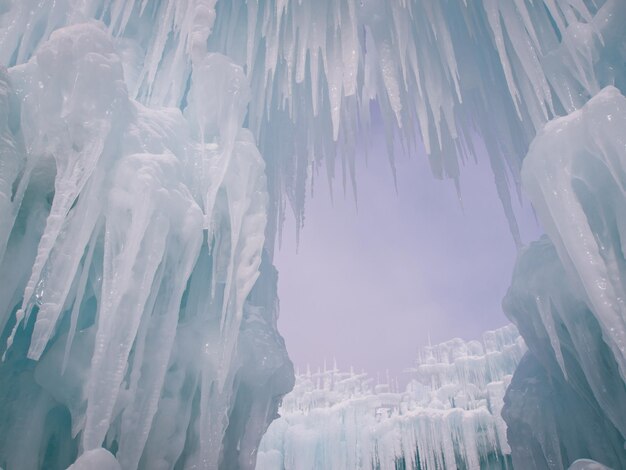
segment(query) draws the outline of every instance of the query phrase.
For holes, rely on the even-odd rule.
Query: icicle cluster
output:
[[[535,243],[520,257],[504,307],[526,340],[531,354],[519,365],[507,396],[507,418],[515,467],[563,468],[580,458],[590,458],[614,468],[626,466],[626,261],[625,257],[626,221],[626,64],[626,2],[608,0],[588,22],[569,27],[559,51],[568,51],[570,60],[565,62],[579,71],[577,86],[586,87],[592,99],[573,102],[567,116],[556,118],[546,124],[533,141],[523,164],[522,177],[524,186],[550,239]],[[546,413],[532,412],[538,409],[551,410]]]
[[[517,368],[506,393],[502,415],[508,425],[508,442],[512,449],[512,460],[515,467],[549,469],[566,468],[577,459],[594,459],[612,468],[623,468],[626,464],[625,437],[626,389],[616,360],[608,342],[603,336],[599,319],[585,302],[584,289],[570,280],[554,245],[545,236],[522,251],[515,269],[512,284],[503,303],[505,312],[517,325],[529,349]]]
[[[539,215],[545,223],[545,227],[575,285],[583,288],[581,292],[586,303],[593,310],[602,330],[602,336],[612,352],[622,379],[626,383],[626,263],[624,256],[624,242],[626,235],[626,100],[614,87],[608,87],[599,93],[582,108],[565,117],[549,123],[534,141],[524,166],[524,180]],[[563,370],[565,365],[553,319],[559,315],[549,297],[537,297],[537,306],[551,339],[555,354]]]
[[[374,468],[388,469],[399,468],[444,469],[464,468],[475,469],[506,465],[510,451],[506,439],[506,426],[500,415],[504,394],[512,373],[525,351],[525,346],[514,326],[485,333],[483,342],[455,340],[422,350],[412,378],[404,393],[387,384],[374,385],[366,373],[342,372],[335,369],[297,375],[295,389],[284,398],[280,411],[281,417],[271,425],[261,443],[257,469]]]
[[[344,181],[349,176],[356,191],[354,153],[360,134],[370,126],[373,102],[380,110],[387,130],[389,154],[393,165],[393,139],[399,136],[406,149],[425,146],[435,176],[459,178],[459,163],[473,153],[472,142],[477,132],[487,145],[490,161],[513,234],[517,237],[507,181],[510,177],[517,188],[519,169],[529,141],[546,120],[577,108],[610,79],[611,69],[603,70],[601,80],[590,71],[595,60],[594,47],[603,41],[593,17],[601,3],[576,0],[505,1],[421,0],[348,0],[334,1],[257,0],[246,2],[206,0],[129,1],[121,0],[60,0],[53,2],[26,0],[14,3],[0,17],[0,62],[9,65],[24,63],[56,28],[94,18],[104,22],[120,53],[130,97],[150,106],[186,107],[195,58],[201,57],[203,48],[224,54],[242,68],[251,85],[251,96],[246,121],[266,159],[272,205],[269,212],[271,237],[283,213],[285,196],[302,223],[306,185],[313,174],[311,167],[325,160],[328,177],[334,178],[336,157],[340,154]]]
[[[614,468],[626,466],[626,316],[625,293],[626,265],[624,246],[626,235],[626,199],[624,183],[626,175],[626,98],[611,86],[600,92],[578,111],[548,124],[535,140],[524,164],[524,181],[552,242],[545,240],[533,244],[521,257],[516,268],[513,283],[505,300],[505,311],[519,327],[533,355],[522,363],[513,380],[507,407],[507,419],[513,432],[511,445],[521,449],[514,457],[514,465],[543,467],[542,462],[554,463],[552,468],[564,468],[576,458],[593,458]],[[549,413],[536,414],[531,409],[551,409]],[[527,426],[537,431],[529,436],[522,430]],[[571,430],[580,427],[584,430],[573,435]],[[537,448],[535,455],[522,449]],[[573,417],[567,410],[577,409]],[[537,441],[538,446],[531,445],[529,440]]]
[[[202,52],[208,31],[194,31],[189,40],[197,60],[193,60],[194,76],[185,89],[189,103],[185,108],[149,107],[131,98],[119,49],[101,23],[85,23],[58,29],[23,63],[1,73],[0,256],[0,326],[2,330],[0,465],[19,469],[64,468],[80,453],[104,447],[113,450],[122,468],[172,468],[176,466],[215,468],[225,450],[228,419],[236,402],[235,384],[244,381],[246,365],[241,358],[256,338],[240,341],[253,307],[245,302],[259,276],[268,202],[264,164],[250,132],[242,127],[250,92],[243,69],[221,54]],[[274,299],[256,306],[258,322],[271,326],[263,354],[279,358],[262,366],[266,381],[288,361],[275,329],[275,306]],[[275,391],[259,381],[256,400],[263,402],[264,413],[241,418],[260,433],[275,411],[275,397],[289,390],[290,371]],[[242,447],[241,466],[254,466],[255,440]],[[244,427],[231,438],[244,439]]]
[[[626,12],[624,0],[440,0],[251,0],[246,2],[207,0],[14,0],[0,3],[0,76],[0,336],[4,361],[0,365],[0,465],[11,468],[61,468],[82,454],[97,455],[101,445],[113,452],[123,469],[254,467],[256,445],[293,378],[276,325],[275,273],[270,263],[275,235],[288,200],[301,224],[307,185],[323,161],[330,179],[339,161],[356,192],[354,153],[367,145],[358,136],[380,117],[387,131],[391,164],[396,137],[409,150],[424,145],[435,176],[458,178],[460,164],[471,152],[474,138],[483,139],[514,237],[518,231],[510,207],[509,184],[518,190],[521,161],[529,142],[546,121],[571,112],[574,121],[588,114],[622,122],[620,99],[626,84],[624,41]],[[614,233],[622,234],[623,156],[619,128],[597,129],[583,142],[613,176],[606,181],[614,199],[603,200],[602,221],[584,220],[575,200],[566,194],[550,197],[551,184],[564,181],[565,189],[578,190],[578,179],[567,180],[560,171],[577,171],[579,157],[567,147],[562,167],[542,158],[562,144],[540,135],[531,152],[524,179],[570,274],[579,282],[625,379],[622,248]],[[579,137],[580,126],[573,125],[559,135]],[[569,117],[544,131],[556,134]],[[589,111],[577,111],[596,94]],[[562,217],[575,208],[575,223]]]
[[[481,390],[489,383],[509,374],[520,360],[523,342],[514,326],[510,325],[497,330],[485,332],[481,341],[464,341],[458,338],[433,346],[422,347],[419,352],[416,367],[408,369],[420,383],[430,384],[432,388],[443,388],[451,385],[456,386],[460,384],[465,387],[469,383]]]

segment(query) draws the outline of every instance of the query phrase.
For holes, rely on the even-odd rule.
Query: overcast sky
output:
[[[459,202],[453,182],[433,179],[424,156],[397,158],[398,194],[394,189],[391,172],[381,139],[375,139],[367,167],[363,157],[359,157],[357,169],[359,209],[357,213],[352,196],[343,197],[340,178],[336,183],[334,206],[331,202],[326,178],[317,178],[314,197],[307,202],[305,226],[301,234],[299,250],[296,254],[294,221],[290,217],[285,224],[281,249],[276,252],[275,263],[279,271],[279,292],[281,307],[279,326],[294,364],[302,369],[308,364],[317,369],[326,359],[331,366],[334,357],[340,369],[353,366],[384,378],[387,370],[403,382],[403,370],[411,365],[418,347],[427,344],[429,335],[433,343],[456,337],[475,340],[483,331],[505,325],[507,321],[501,309],[501,301],[509,285],[516,253],[485,156],[479,156],[479,164],[469,163],[463,168],[461,182],[463,209]],[[541,232],[527,201],[518,213],[524,243],[537,239]]]

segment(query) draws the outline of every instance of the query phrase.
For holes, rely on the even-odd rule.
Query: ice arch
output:
[[[367,129],[372,99],[382,109],[389,140],[399,137],[408,149],[424,144],[435,176],[458,178],[461,161],[472,153],[471,134],[477,131],[487,146],[497,186],[514,236],[518,231],[509,204],[510,189],[519,190],[521,161],[533,136],[552,118],[575,113],[607,85],[618,87],[601,93],[617,107],[610,116],[623,116],[625,3],[621,0],[383,1],[72,0],[0,2],[0,62],[9,68],[0,72],[0,315],[4,361],[0,366],[0,464],[10,468],[61,468],[102,445],[112,451],[123,468],[252,468],[260,435],[274,415],[280,397],[291,387],[294,376],[276,325],[275,271],[271,265],[274,237],[288,201],[301,222],[307,184],[322,161],[332,179],[338,161],[357,190],[353,163],[359,130]],[[550,183],[541,179],[541,164],[531,165],[526,178],[546,224],[569,275],[583,284],[592,313],[603,328],[602,336],[624,376],[623,319],[619,290],[623,283],[618,239],[609,238],[616,255],[607,257],[594,223],[563,224],[555,212],[576,206],[576,201],[544,199]],[[617,226],[623,226],[623,133],[590,136],[614,178]],[[600,252],[591,271],[577,255],[581,248],[568,230],[581,230],[587,248],[595,242]],[[598,282],[610,288],[609,307],[592,290]]]

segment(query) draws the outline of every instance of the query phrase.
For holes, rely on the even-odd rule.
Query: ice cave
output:
[[[7,470],[259,469],[263,470],[626,469],[626,0],[0,0],[0,469]],[[314,177],[340,181],[347,194],[359,192],[355,163],[368,148],[367,136],[375,125],[382,128],[388,149],[368,158],[385,160],[393,173],[399,152],[427,159],[430,176],[462,185],[466,162],[476,159],[479,142],[501,205],[495,217],[505,217],[518,257],[502,307],[511,324],[470,340],[453,339],[421,348],[406,388],[332,365],[320,370],[295,370],[277,324],[279,275],[273,260],[286,216],[301,230]],[[529,199],[545,236],[524,244],[512,204],[523,195]]]

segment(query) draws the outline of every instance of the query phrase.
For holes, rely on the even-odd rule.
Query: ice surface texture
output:
[[[626,171],[626,99],[612,86],[600,92],[581,109],[548,124],[533,142],[523,168],[524,183],[553,243],[545,239],[530,246],[519,259],[512,284],[505,300],[505,311],[518,326],[531,352],[516,372],[507,395],[506,418],[509,425],[509,437],[515,466],[553,469],[564,468],[578,458],[590,457],[614,468],[626,468],[626,373],[626,317],[625,295],[626,264],[624,246],[626,231],[626,198],[624,190]]]
[[[532,143],[522,169],[523,184],[550,239],[533,244],[519,259],[512,284],[504,303],[507,314],[517,325],[529,348],[529,355],[520,363],[507,394],[504,415],[509,427],[509,442],[513,450],[513,461],[516,466],[553,469],[564,468],[580,458],[592,458],[613,468],[626,467],[626,266],[624,241],[626,236],[626,99],[623,95],[626,83],[626,31],[623,26],[626,16],[626,3],[606,4],[591,22],[604,38],[604,45],[586,42],[583,31],[564,39],[564,44],[584,52],[586,43],[593,61],[588,80],[604,84],[604,73],[609,69],[618,88],[611,86],[598,90],[584,106],[575,108],[567,116],[551,120],[538,134]]]
[[[9,469],[63,468],[85,453],[105,446],[124,469],[254,467],[257,443],[294,377],[276,326],[276,273],[271,263],[276,232],[288,201],[301,224],[307,186],[323,161],[331,179],[338,161],[356,192],[354,157],[373,118],[385,125],[392,167],[395,138],[409,149],[424,145],[436,176],[458,179],[460,163],[472,152],[473,138],[483,139],[513,234],[518,239],[508,188],[519,189],[521,161],[530,141],[548,120],[571,113],[581,119],[579,110],[593,96],[617,105],[625,89],[624,0],[479,0],[339,0],[300,1],[154,0],[11,0],[0,2],[0,63],[8,67],[0,72],[0,316],[3,361],[0,365],[0,464]],[[566,135],[585,145],[613,177],[596,182],[612,194],[598,219],[579,226],[561,218],[577,204],[563,195],[541,200],[551,181],[564,181],[577,156],[569,152],[563,166],[541,157],[554,150],[549,138],[560,128],[546,126],[544,144],[533,145],[525,177],[543,220],[568,274],[581,290],[623,378],[625,373],[621,250],[614,233],[623,234],[623,150],[615,127]],[[541,311],[555,351],[560,349],[549,314],[545,305]],[[584,209],[573,212],[575,221],[583,223]],[[577,178],[564,187],[582,191]],[[589,107],[592,116],[611,108]]]
[[[113,455],[105,449],[100,448],[88,451],[87,451],[80,456],[75,463],[68,467],[68,470],[120,470],[119,464]]]
[[[609,468],[592,460],[588,459],[579,459],[574,462],[569,468],[568,470],[607,470]]]
[[[403,393],[387,383],[375,385],[366,374],[342,373],[335,369],[297,375],[295,389],[285,397],[280,411],[281,417],[270,426],[261,443],[257,466],[259,470],[292,470],[380,468],[420,468],[424,470],[465,468],[472,469],[503,468],[509,460],[510,451],[506,439],[506,426],[500,415],[505,389],[526,347],[513,325],[484,334],[483,341],[466,342],[457,339],[423,350],[412,373],[412,379]]]
[[[518,231],[510,208],[509,185],[519,190],[519,169],[530,140],[547,120],[574,110],[612,80],[615,72],[606,61],[597,69],[598,50],[605,48],[604,22],[621,24],[614,13],[622,0],[590,2],[579,0],[502,1],[426,0],[322,0],[318,1],[268,0],[242,2],[207,0],[58,0],[54,2],[25,0],[9,2],[0,13],[0,62],[10,66],[26,62],[55,29],[95,18],[105,23],[119,53],[130,97],[150,107],[163,106],[185,108],[206,99],[205,113],[216,115],[224,104],[208,85],[201,95],[190,95],[190,82],[198,79],[205,51],[222,53],[242,68],[251,88],[246,120],[266,161],[270,196],[268,236],[272,237],[288,199],[302,223],[306,185],[321,161],[325,161],[329,179],[333,177],[338,156],[345,180],[350,177],[356,191],[354,151],[371,122],[372,100],[376,100],[387,133],[391,161],[393,165],[393,139],[399,137],[405,148],[426,147],[435,176],[458,178],[460,161],[473,154],[473,141],[477,132],[486,144],[499,191],[515,237]],[[604,10],[603,17],[593,20],[598,10]]]
[[[527,342],[529,350],[518,366],[506,395],[503,415],[508,425],[508,438],[515,468],[564,469],[578,458],[592,458],[615,469],[626,467],[626,452],[624,448],[624,428],[626,412],[626,388],[619,372],[617,362],[609,346],[603,339],[598,320],[583,300],[582,292],[572,288],[554,247],[548,238],[532,244],[521,256],[517,265],[513,283],[505,300],[505,310],[518,325]],[[558,356],[554,349],[555,344],[559,351]]]
[[[105,446],[113,451],[122,468],[216,468],[221,457],[233,466],[252,467],[258,439],[276,410],[278,397],[291,388],[292,374],[283,344],[275,329],[275,273],[269,262],[261,269],[268,201],[264,163],[249,131],[241,127],[250,93],[243,70],[223,55],[208,52],[200,56],[186,94],[192,103],[184,108],[147,107],[129,96],[121,58],[109,33],[97,22],[59,28],[22,64],[2,73],[2,135],[0,257],[0,305],[5,360],[0,367],[0,461],[8,468],[64,468],[79,454]],[[261,271],[263,295],[249,296]],[[236,405],[243,387],[248,391],[245,408]],[[265,361],[250,359],[259,349]]]
[[[570,27],[571,32],[562,38],[562,47],[577,51],[574,57],[587,62],[580,77],[593,91],[593,97],[585,103],[575,103],[567,116],[552,119],[536,136],[523,163],[522,176],[523,184],[549,238],[533,244],[520,256],[511,287],[504,302],[505,311],[517,325],[529,348],[529,354],[520,363],[506,396],[503,414],[507,422],[514,466],[522,468],[555,469],[565,468],[579,458],[591,458],[612,468],[624,468],[626,464],[626,262],[625,258],[626,214],[626,99],[623,95],[626,90],[626,2],[606,2],[586,26]],[[590,30],[598,31],[603,42],[589,41]]]

